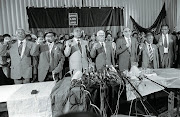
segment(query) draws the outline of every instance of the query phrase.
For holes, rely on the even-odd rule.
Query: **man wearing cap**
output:
[[[95,61],[96,65],[96,69],[99,70],[103,69],[103,67],[114,65],[113,66],[115,65],[113,50],[112,43],[110,42],[105,42],[105,32],[103,30],[99,30],[97,33],[97,41],[99,42],[95,43],[94,44],[91,50],[90,54],[92,58],[96,58]]]
[[[119,69],[120,71],[129,70],[131,67],[131,63],[136,62],[137,62],[137,49],[138,45],[137,47],[138,44],[137,39],[133,37],[131,37],[131,30],[127,27],[126,26],[123,30],[123,37],[122,37],[118,39],[117,38],[116,45],[116,52],[117,56],[119,59]]]
[[[28,83],[30,82],[30,78],[32,78],[32,56],[34,56],[35,52],[32,51],[32,47],[35,45],[31,42],[26,40],[25,37],[25,31],[23,29],[19,29],[16,31],[16,35],[17,41],[14,43],[13,44],[9,43],[9,40],[5,40],[3,45],[0,45],[0,55],[3,56],[6,52],[8,57],[9,54],[11,61],[11,67],[10,65],[11,71],[11,78],[14,79],[14,83],[17,84],[21,84]]]
[[[48,32],[46,33],[45,33],[44,37],[46,41],[46,43],[44,43],[40,40],[42,39],[38,39],[37,43],[37,47],[35,51],[38,51],[39,56],[38,73],[38,80],[39,82],[46,81],[54,80],[58,80],[62,78],[62,73],[64,61],[64,56],[61,49],[63,47],[59,44],[55,43],[55,35],[57,35],[53,32]]]
[[[71,39],[66,41],[64,53],[66,57],[69,57],[69,63],[70,71],[71,71],[73,75],[78,71],[83,72],[81,73],[89,71],[88,70],[88,63],[87,50],[89,50],[88,43],[85,39],[84,41],[81,37],[82,35],[81,29],[77,27],[78,28],[74,28],[73,32],[73,36],[75,36]]]

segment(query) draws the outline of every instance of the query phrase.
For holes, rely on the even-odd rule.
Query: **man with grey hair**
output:
[[[119,64],[118,62],[119,68],[120,71],[129,70],[131,67],[131,63],[136,62],[137,62],[137,50],[138,44],[136,38],[131,37],[131,30],[127,27],[126,26],[123,30],[123,37],[119,37],[121,38],[117,39],[116,44],[116,55],[117,53]]]
[[[115,66],[114,56],[112,44],[109,42],[105,42],[105,32],[103,30],[99,30],[97,33],[97,43],[94,43],[94,44],[91,50],[90,54],[92,58],[95,58],[96,69],[99,70],[104,68],[102,67],[111,66],[111,65]]]
[[[17,84],[21,84],[28,83],[30,82],[30,78],[32,78],[32,56],[34,55],[35,51],[33,52],[31,48],[33,47],[33,42],[31,42],[25,39],[25,31],[22,29],[17,29],[16,33],[16,37],[17,41],[15,43],[11,44],[8,40],[6,41],[4,41],[3,45],[0,45],[0,56],[4,55],[6,52],[8,57],[9,54],[11,61],[11,78],[14,79],[14,83]]]

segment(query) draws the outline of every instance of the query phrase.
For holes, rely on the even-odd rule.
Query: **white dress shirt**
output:
[[[126,42],[131,46],[131,38],[129,38],[125,37]],[[130,44],[129,42],[130,40]]]
[[[18,49],[21,44],[21,42],[23,42],[23,44],[21,54],[21,59],[22,57],[24,54],[24,53],[26,46],[26,39],[23,40],[23,41],[18,40]]]
[[[47,42],[49,49],[50,54],[54,45],[54,42],[51,43]]]

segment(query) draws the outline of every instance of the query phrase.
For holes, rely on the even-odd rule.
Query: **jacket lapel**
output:
[[[17,54],[19,57],[20,59],[21,57],[19,54],[18,45],[18,41],[16,41],[14,45],[14,52],[17,52]]]
[[[20,59],[24,59],[23,58],[27,52],[26,52],[28,48],[27,49],[28,44],[29,46],[28,41],[26,41],[26,46],[25,44],[24,52],[22,54],[22,58]]]
[[[145,50],[148,56],[149,59],[149,53],[146,43],[145,46]]]

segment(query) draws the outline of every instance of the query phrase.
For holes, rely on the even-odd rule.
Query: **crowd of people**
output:
[[[73,76],[77,73],[83,74],[87,74],[93,71],[97,71],[101,70],[105,67],[112,66],[116,68],[121,72],[125,70],[129,70],[134,63],[138,63],[138,67],[154,69],[161,68],[180,68],[180,32],[174,33],[170,33],[169,26],[167,25],[161,25],[161,32],[157,36],[152,32],[147,32],[146,34],[143,32],[139,33],[136,31],[131,31],[130,28],[126,27],[123,29],[122,33],[117,33],[117,37],[112,37],[112,31],[110,30],[105,31],[101,30],[91,35],[86,35],[82,29],[78,27],[74,28],[71,35],[67,34],[63,35],[62,34],[58,35],[53,31],[49,30],[44,33],[42,31],[38,31],[36,35],[34,34],[26,34],[23,29],[17,29],[15,36],[11,36],[7,33],[0,37],[0,85],[13,84],[21,84],[33,82],[41,82],[45,81],[58,80],[62,79],[64,75],[68,72]]]

